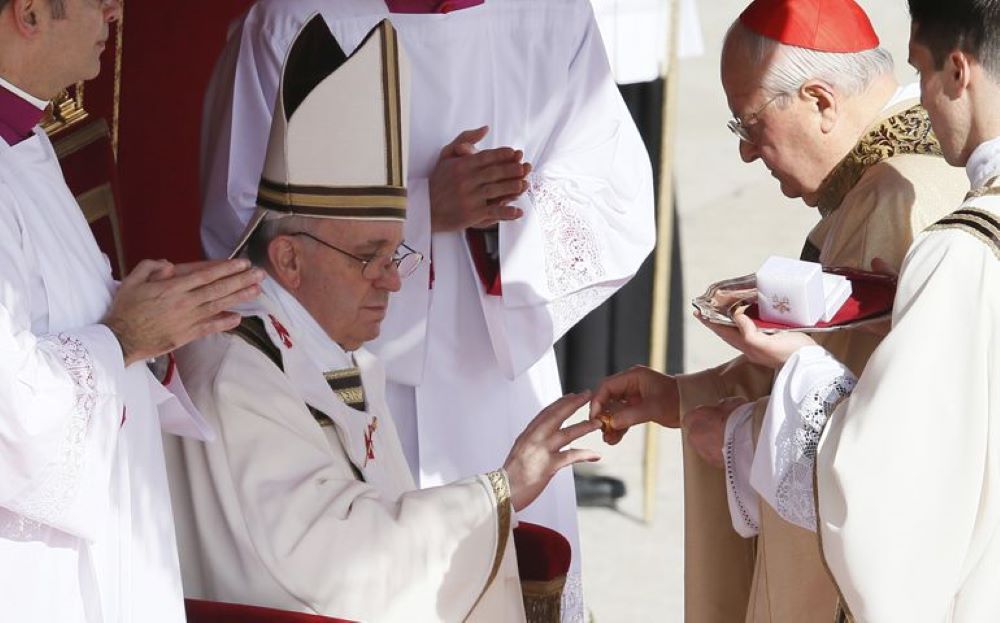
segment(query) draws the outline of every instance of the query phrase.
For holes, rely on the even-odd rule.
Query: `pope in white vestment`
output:
[[[871,357],[860,380],[820,346],[805,346],[792,355],[778,373],[751,464],[726,468],[744,500],[758,495],[788,521],[821,534],[824,557],[853,618],[860,622],[953,621],[975,623],[1000,620],[1000,416],[1000,332],[1000,141],[999,137],[978,146],[968,160],[967,169],[973,190],[958,210],[937,222],[916,240],[904,263],[893,308],[892,330]],[[726,453],[740,441],[729,418]]]
[[[483,4],[441,15],[391,14],[412,65],[413,77],[406,241],[429,259],[395,296],[379,339],[369,346],[386,363],[387,396],[407,458],[421,488],[438,485],[488,471],[501,462],[512,441],[530,417],[561,394],[552,345],[579,320],[630,279],[654,244],[652,178],[648,156],[612,77],[588,0],[487,0]],[[226,256],[254,209],[282,61],[295,33],[313,12],[321,13],[344,50],[352,50],[376,22],[390,15],[379,0],[265,0],[254,5],[232,31],[206,98],[203,150],[204,209],[201,238],[209,257]],[[432,232],[429,181],[440,152],[460,131],[490,125],[481,147],[515,146],[533,165],[529,190],[512,204],[525,210],[522,219],[499,223],[498,252],[503,295],[490,295],[477,273],[465,232]],[[565,471],[522,516],[559,531],[575,544],[564,612],[568,620],[582,619],[575,498],[571,472]]]
[[[419,257],[400,244],[406,212],[405,162],[408,112],[408,65],[389,21],[382,21],[353,53],[345,55],[319,15],[312,17],[297,35],[285,61],[254,217],[235,248],[269,271],[260,300],[241,309],[245,319],[238,330],[197,341],[176,355],[195,403],[220,432],[217,444],[185,440],[172,455],[172,488],[176,499],[186,595],[192,597],[265,606],[363,621],[523,621],[525,616],[512,537],[513,511],[532,500],[531,480],[516,460],[499,461],[481,473],[438,486],[417,490],[384,395],[385,374],[378,360],[361,346],[375,335],[389,299]],[[580,435],[555,425],[552,432],[562,447]],[[566,457],[558,448],[544,452],[531,445],[528,463],[542,455]],[[370,256],[359,255],[369,246],[386,247]],[[543,486],[557,466],[541,470]]]
[[[142,363],[125,367],[118,339],[102,322],[117,288],[107,258],[100,252],[80,208],[65,183],[55,152],[45,133],[36,127],[33,136],[12,146],[0,140],[0,475],[0,619],[16,623],[176,623],[184,620],[181,585],[161,441],[161,427],[204,436],[208,433]],[[11,84],[0,80],[0,87],[35,101]]]

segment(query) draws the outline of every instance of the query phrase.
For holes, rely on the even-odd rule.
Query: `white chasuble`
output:
[[[367,346],[384,361],[389,382],[387,395],[407,458],[420,486],[433,486],[487,471],[502,463],[516,436],[535,415],[562,393],[552,346],[571,327],[629,280],[652,248],[655,235],[651,170],[648,155],[614,82],[588,0],[486,0],[485,4],[445,14],[389,14],[378,0],[265,0],[254,5],[234,29],[217,67],[206,101],[203,148],[204,210],[201,235],[208,256],[228,255],[254,207],[282,62],[294,34],[310,15],[320,12],[344,49],[350,52],[377,21],[390,16],[411,63],[412,87],[406,241],[428,258],[392,297],[380,339]],[[442,147],[463,130],[490,126],[479,148],[514,146],[533,164],[529,191],[515,203],[525,212],[523,219],[498,226],[502,296],[488,295],[475,270],[464,232],[431,233],[428,181]],[[558,530],[574,544],[572,569],[567,584],[566,620],[581,620],[576,504],[571,470],[563,470],[521,518]]]
[[[761,435],[773,431],[797,442],[769,448],[767,465],[755,463],[753,481],[759,493],[789,520],[820,531],[825,559],[854,618],[860,622],[953,621],[959,623],[1000,620],[1000,386],[997,382],[1000,352],[1000,191],[995,184],[1000,171],[1000,139],[985,143],[973,152],[967,168],[974,190],[957,211],[935,223],[914,244],[903,265],[893,311],[893,328],[869,361],[852,393],[853,375],[821,348],[803,348],[788,361],[777,378]],[[809,512],[813,499],[812,481],[795,475],[810,472],[813,464],[816,471],[816,513]]]
[[[416,490],[384,396],[385,375],[377,358],[360,349],[350,356],[331,341],[292,296],[268,279],[261,300],[242,309],[264,329],[271,355],[236,334],[213,336],[180,350],[177,361],[196,404],[220,432],[220,440],[207,444],[185,439],[169,451],[186,594],[192,597],[251,604],[371,622],[524,621],[524,614],[513,544],[510,507],[495,474],[478,475],[438,487]],[[327,380],[356,365],[362,381],[364,409],[350,408]]]
[[[20,622],[182,622],[184,618],[180,579],[164,464],[157,406],[163,404],[178,429],[191,423],[185,413],[141,363],[125,369],[117,339],[100,321],[109,307],[115,286],[106,258],[100,252],[79,207],[66,186],[48,138],[36,128],[36,135],[13,147],[0,142],[0,475],[0,619]]]

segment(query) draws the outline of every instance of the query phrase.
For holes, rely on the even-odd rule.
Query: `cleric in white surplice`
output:
[[[107,258],[101,253],[78,203],[65,182],[55,150],[39,124],[50,101],[71,84],[96,77],[110,25],[121,16],[119,2],[0,0],[0,619],[6,623],[181,623],[185,617],[160,430],[209,437],[211,433],[186,401],[177,374],[171,374],[170,392],[153,376],[144,362],[207,332],[232,328],[240,316],[214,311],[256,297],[262,273],[248,270],[246,261],[177,266],[165,261],[143,261],[119,284],[114,281]]]
[[[184,440],[171,471],[187,596],[267,606],[364,621],[517,621],[525,619],[511,536],[513,515],[537,496],[554,473],[573,462],[597,459],[591,451],[561,449],[596,427],[587,423],[558,428],[587,398],[569,396],[543,412],[521,435],[504,462],[502,457],[479,474],[417,491],[385,399],[385,376],[380,362],[361,345],[377,336],[387,307],[407,305],[390,297],[419,264],[420,256],[402,243],[406,206],[405,172],[409,94],[408,64],[389,22],[383,20],[349,57],[339,46],[320,16],[308,21],[290,47],[284,67],[254,217],[236,247],[269,272],[260,300],[241,309],[245,318],[239,330],[197,342],[177,354],[193,400],[220,432],[216,444]]]
[[[254,210],[281,64],[295,33],[312,13],[320,12],[345,50],[352,50],[376,22],[390,16],[411,61],[413,74],[412,126],[408,178],[407,243],[428,258],[394,298],[380,338],[369,347],[385,361],[388,381],[387,395],[407,458],[421,488],[483,472],[502,460],[511,441],[532,415],[562,393],[552,346],[565,332],[631,278],[655,243],[650,159],[614,83],[589,0],[397,0],[384,3],[380,0],[265,0],[254,5],[232,31],[206,98],[202,163],[204,191],[203,244],[209,257],[226,257]],[[514,146],[534,166],[510,207],[524,212],[520,218],[499,221],[498,232],[481,232],[470,219],[496,220],[491,210],[506,199],[492,196],[505,190],[479,181],[508,175],[503,167],[485,167],[448,185],[444,176],[455,163],[454,148],[466,154],[478,139],[479,157],[504,156],[501,146]],[[575,493],[571,473],[565,472],[523,516],[561,532],[575,545],[567,595],[567,618],[581,621]],[[463,187],[480,198],[481,210],[464,221],[449,216],[449,204]],[[453,146],[457,134],[488,124],[489,132],[469,132]],[[438,159],[446,145],[449,157]]]

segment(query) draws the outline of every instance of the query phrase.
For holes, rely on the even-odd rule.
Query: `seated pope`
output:
[[[586,421],[562,428],[564,421],[589,399],[587,395],[566,396],[541,412],[518,437],[504,465],[494,471],[430,489],[417,491],[384,399],[384,375],[378,361],[361,346],[377,336],[392,293],[423,258],[404,243],[408,76],[406,60],[388,21],[381,22],[350,55],[343,53],[322,18],[315,17],[299,32],[285,61],[255,214],[233,255],[244,253],[268,274],[258,300],[240,309],[244,321],[236,330],[199,341],[178,352],[177,361],[193,401],[219,433],[216,443],[180,442],[171,448],[171,482],[187,597],[256,605],[362,621],[517,621],[525,618],[511,536],[514,514],[536,498],[557,470],[580,461],[599,458],[591,451],[564,448],[600,425]]]

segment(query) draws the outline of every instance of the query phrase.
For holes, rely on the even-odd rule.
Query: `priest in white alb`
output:
[[[49,101],[71,84],[95,77],[110,25],[121,16],[119,2],[0,0],[0,620],[21,623],[181,623],[184,619],[181,585],[161,441],[161,429],[205,438],[211,434],[189,404],[175,373],[168,392],[143,362],[197,337],[234,326],[239,316],[218,311],[255,297],[262,274],[243,261],[176,266],[165,261],[141,262],[121,284],[116,283],[61,172],[53,147],[38,124]]]
[[[202,240],[208,257],[225,257],[253,212],[281,65],[294,34],[315,11],[321,13],[344,50],[353,49],[376,22],[390,16],[413,66],[413,89],[406,240],[428,259],[404,285],[385,321],[381,337],[369,347],[386,362],[388,398],[411,469],[422,488],[483,472],[499,462],[530,416],[562,394],[552,345],[573,325],[630,279],[654,244],[652,177],[648,155],[614,82],[588,0],[263,0],[235,24],[210,84],[205,107],[202,166],[204,189]],[[574,543],[574,559],[567,594],[566,620],[582,620],[575,496],[572,476],[567,470],[524,514],[525,519],[558,530]]]
[[[843,597],[844,615],[858,622],[948,621],[970,623],[1000,620],[1000,386],[997,382],[1000,351],[1000,118],[995,105],[1000,92],[1000,4],[997,0],[909,0],[912,23],[909,62],[920,74],[924,102],[948,163],[965,167],[972,188],[957,210],[939,220],[915,241],[901,269],[892,317],[892,330],[874,353],[860,377],[804,334],[764,335],[746,316],[738,316],[739,330],[715,327],[716,332],[756,362],[779,369],[751,464],[729,470],[731,480],[742,482],[742,496],[759,498],[789,522],[820,533],[824,557]],[[725,446],[721,440],[717,449],[728,454],[735,435],[750,435],[727,427]]]

